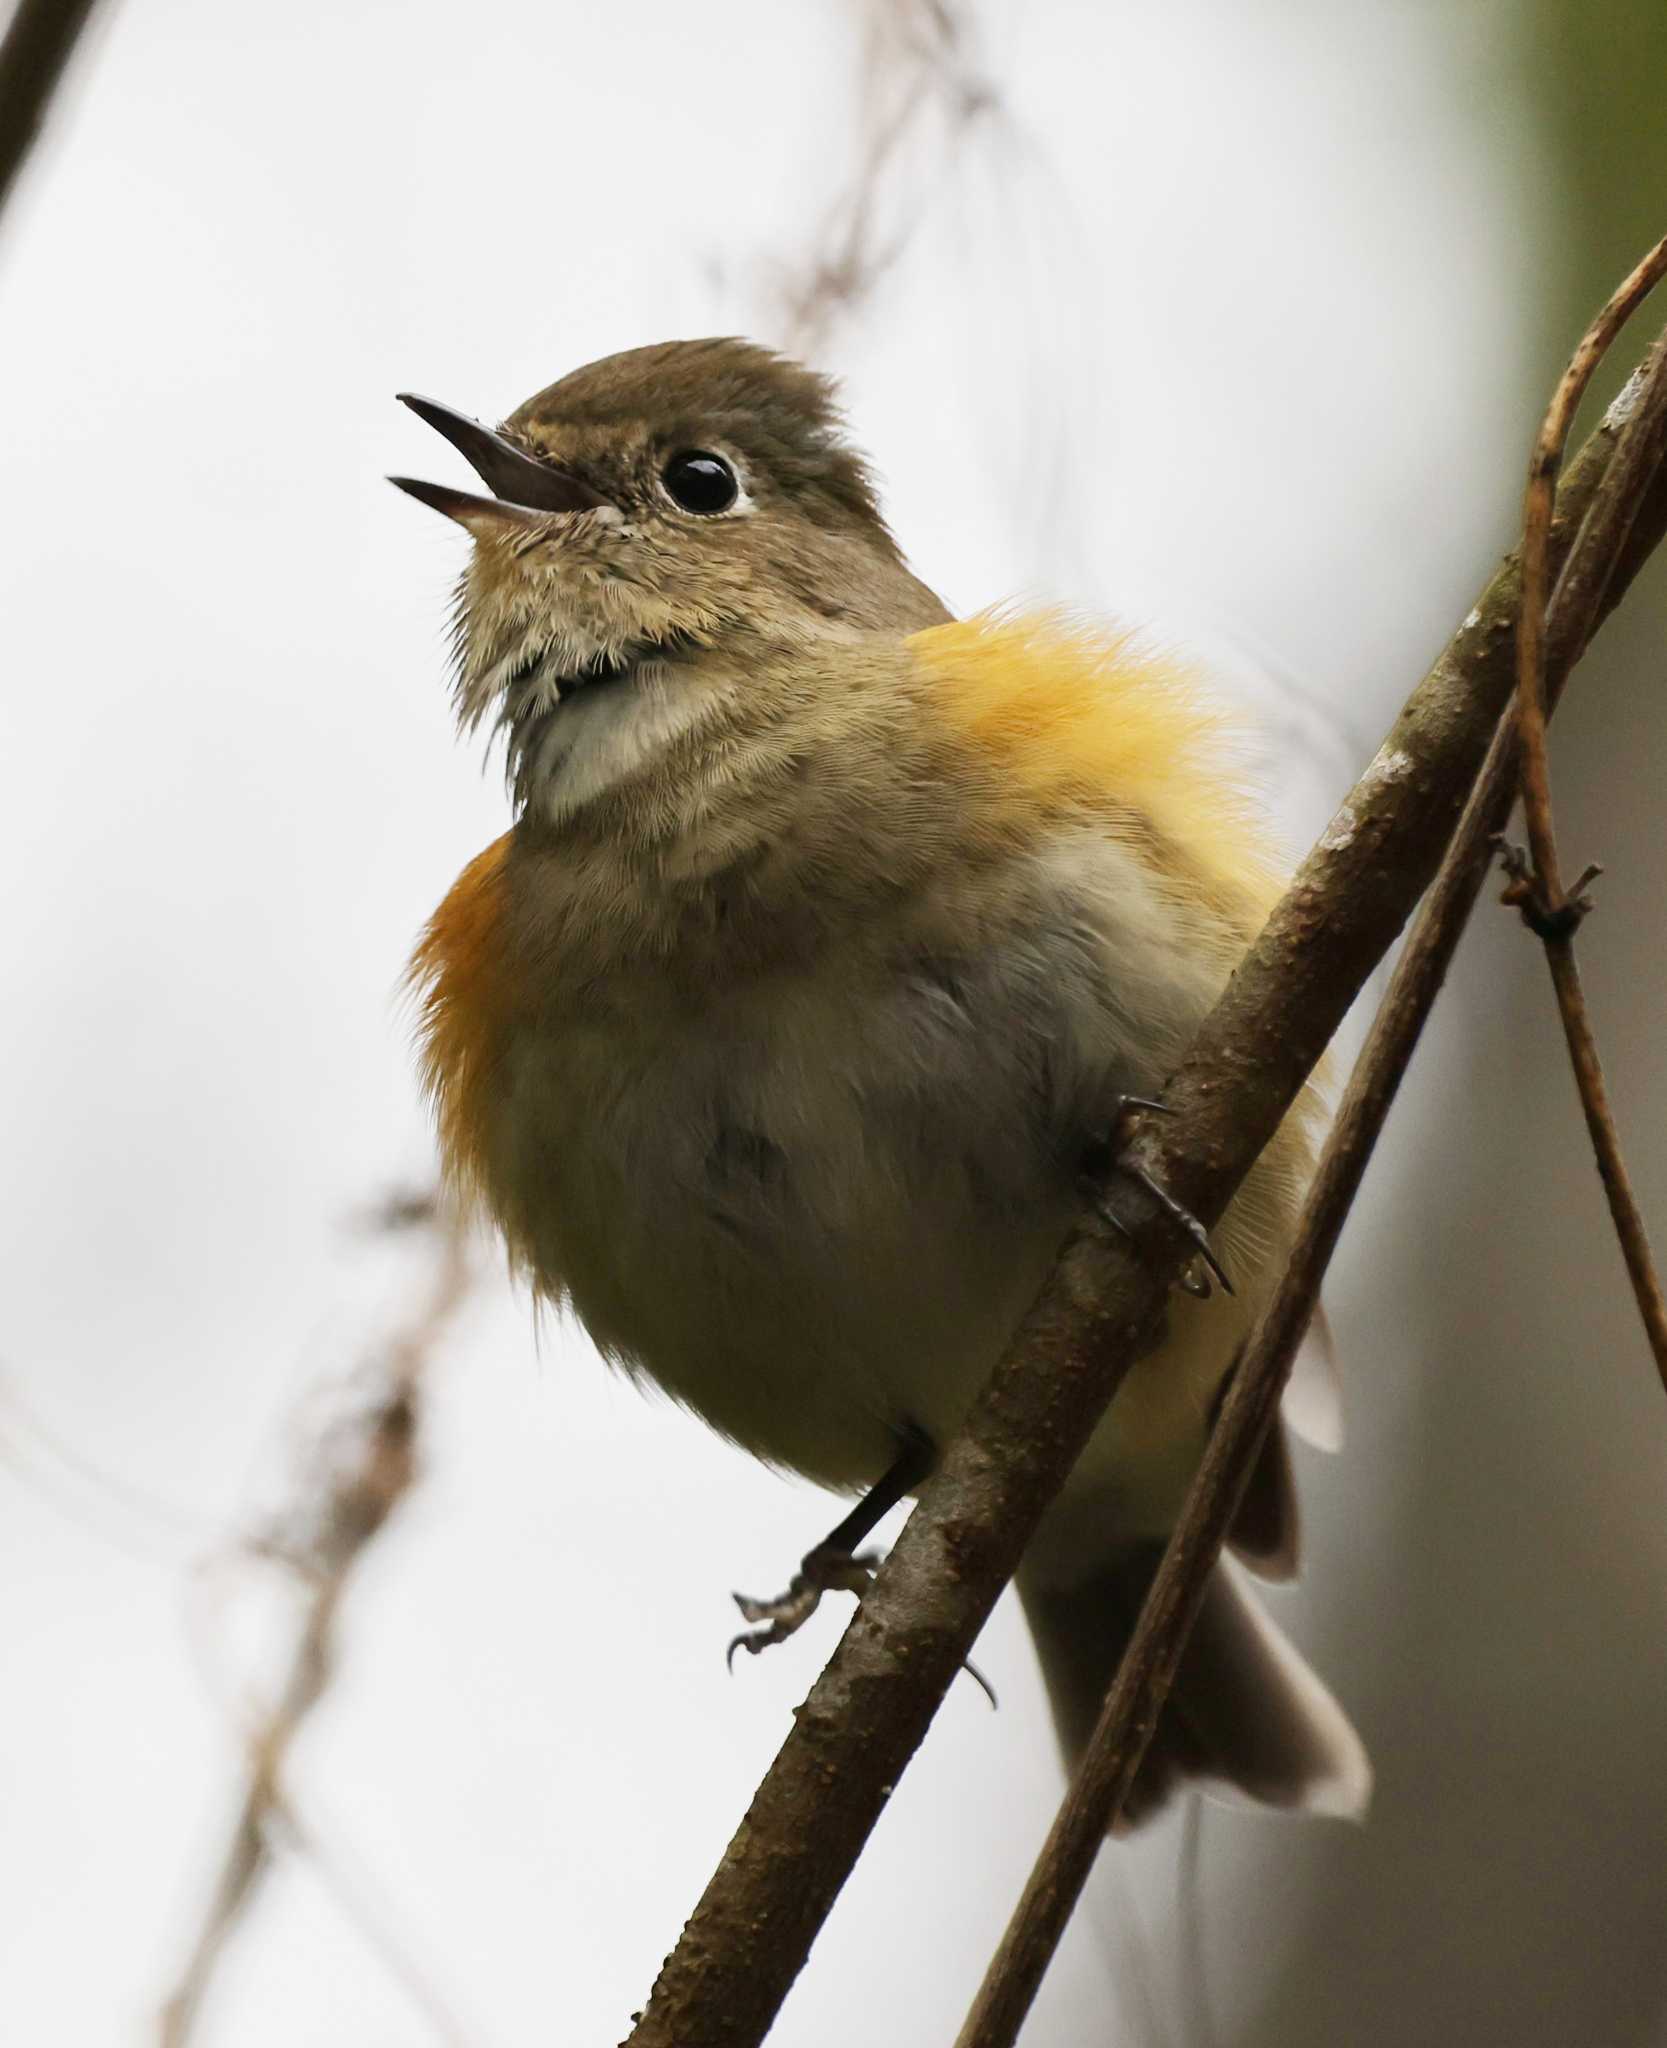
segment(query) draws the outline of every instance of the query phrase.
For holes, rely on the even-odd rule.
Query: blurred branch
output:
[[[1535,445],[1525,497],[1523,554],[1523,607],[1519,630],[1516,719],[1521,738],[1521,785],[1529,855],[1507,847],[1503,853],[1510,882],[1504,896],[1543,943],[1580,1098],[1616,1232],[1658,1373],[1667,1387],[1667,1300],[1652,1259],[1646,1228],[1624,1159],[1574,950],[1575,933],[1592,906],[1583,891],[1603,870],[1589,865],[1568,891],[1563,886],[1554,825],[1546,734],[1544,655],[1548,536],[1555,498],[1555,483],[1572,417],[1594,373],[1630,314],[1667,271],[1667,238],[1662,238],[1601,310],[1560,381]],[[1645,385],[1630,432],[1641,450],[1648,434],[1656,463],[1667,435],[1667,405],[1658,373]]]
[[[249,1735],[249,1775],[203,1922],[177,1986],[161,2010],[159,2048],[187,2048],[221,1953],[270,1865],[273,1833],[280,1823],[303,1840],[284,1803],[281,1780],[285,1763],[305,1720],[324,1696],[336,1667],[339,1614],[356,1567],[418,1477],[417,1444],[422,1384],[428,1365],[473,1282],[463,1220],[446,1216],[429,1296],[411,1324],[392,1337],[378,1366],[376,1392],[353,1421],[350,1453],[341,1457],[342,1431],[332,1431],[338,1468],[327,1473],[300,1514],[307,1530],[301,1541],[280,1547],[306,1574],[308,1601],[274,1704]]]
[[[54,98],[75,47],[86,27],[98,0],[19,0],[0,45],[0,212],[5,207],[18,174],[43,129]]]
[[[82,1530],[110,1543],[127,1556],[176,1567],[215,1528],[211,1520],[147,1492],[124,1476],[101,1468],[45,1423],[25,1398],[20,1378],[0,1362],[0,1461],[23,1485]]]
[[[785,275],[778,286],[783,322],[782,345],[790,354],[815,358],[825,346],[834,321],[859,307],[901,257],[918,223],[919,207],[888,229],[881,217],[887,184],[896,185],[899,159],[935,107],[944,113],[951,152],[966,127],[995,104],[994,89],[968,56],[971,39],[965,10],[946,0],[867,0],[861,100],[862,135],[856,168],[809,239],[814,252],[797,275]]]
[[[1123,1174],[1107,1192],[1117,1223],[1093,1213],[1080,1222],[806,1702],[658,1980],[627,2048],[746,2048],[761,2041],[898,1779],[1019,1557],[1152,1329],[1193,1242]],[[1302,866],[1164,1091],[1173,1115],[1143,1123],[1127,1156],[1207,1225],[1217,1220],[1436,870],[1509,697],[1521,575],[1513,557],[1497,573]],[[1570,525],[1592,504],[1613,452],[1619,424],[1606,418],[1572,466],[1550,542],[1559,563],[1567,553]],[[1606,602],[1619,598],[1639,550],[1617,569]]]
[[[1289,1264],[1248,1340],[1205,1454],[1083,1758],[964,2024],[955,2048],[1007,2048],[1016,2038],[1105,1836],[1134,1781],[1260,1448],[1279,1407],[1294,1355],[1315,1309],[1324,1275],[1407,1067],[1491,866],[1492,851],[1512,806],[1522,754],[1521,730],[1510,712],[1503,716],[1453,842],[1406,945],[1347,1088],[1304,1206]],[[1611,410],[1608,425],[1621,428],[1616,452],[1568,559],[1544,630],[1548,709],[1609,608],[1617,563],[1636,535],[1648,547],[1667,523],[1661,421],[1667,418],[1667,341],[1664,336],[1645,366],[1641,396],[1629,391]]]

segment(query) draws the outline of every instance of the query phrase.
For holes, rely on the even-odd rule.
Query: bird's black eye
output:
[[[692,513],[709,515],[724,512],[734,505],[739,494],[739,485],[733,469],[723,458],[704,450],[685,450],[672,456],[662,470],[662,480],[668,493],[679,506]]]

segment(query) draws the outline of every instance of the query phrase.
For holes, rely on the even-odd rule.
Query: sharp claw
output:
[[[994,1689],[976,1665],[969,1659],[963,1661],[961,1668],[981,1688],[993,1711],[999,1711],[999,1703]]]
[[[726,1651],[726,1671],[733,1677],[733,1658],[738,1649],[745,1648],[750,1655],[756,1655],[771,1644],[785,1639],[786,1632],[778,1632],[777,1626],[773,1625],[768,1629],[743,1631],[731,1640]]]
[[[1229,1297],[1236,1292],[1201,1223],[1158,1182],[1146,1170],[1124,1159],[1117,1159],[1116,1168],[1128,1174],[1145,1189],[1176,1225],[1185,1230],[1196,1248],[1196,1259],[1205,1269],[1204,1275],[1185,1273],[1176,1281],[1181,1290],[1199,1300],[1211,1297],[1210,1275]],[[1126,1094],[1117,1097],[1112,1122],[1113,1132],[1130,1112],[1145,1111],[1168,1115],[1176,1113],[1171,1106],[1156,1099]],[[1097,1205],[1105,1221],[1126,1237],[1134,1235],[1103,1199]]]
[[[1142,1167],[1124,1162],[1121,1168],[1145,1188],[1177,1225],[1185,1230],[1196,1246],[1198,1256],[1227,1295],[1234,1295],[1232,1283],[1210,1244],[1208,1235],[1201,1223]]]
[[[737,1592],[731,1596],[747,1621],[768,1624],[743,1631],[730,1640],[725,1653],[726,1669],[732,1677],[736,1652],[743,1648],[753,1657],[793,1635],[817,1610],[825,1591],[850,1590],[860,1599],[881,1563],[879,1554],[872,1551],[854,1555],[821,1547],[806,1556],[785,1593],[774,1601],[759,1601]],[[961,1666],[983,1692],[993,1710],[999,1711],[998,1695],[979,1669],[968,1658]]]
[[[1176,1284],[1183,1293],[1196,1300],[1207,1300],[1212,1298],[1213,1292],[1209,1276],[1193,1270],[1197,1262],[1193,1260],[1177,1278]]]
[[[850,1591],[860,1599],[880,1563],[878,1553],[867,1552],[857,1555],[822,1548],[808,1554],[783,1595],[771,1600],[757,1600],[737,1592],[731,1596],[746,1621],[767,1625],[744,1631],[732,1640],[726,1652],[726,1666],[732,1674],[735,1650],[744,1646],[753,1656],[795,1634],[817,1611],[825,1592]]]

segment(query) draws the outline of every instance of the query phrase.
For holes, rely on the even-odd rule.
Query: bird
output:
[[[1281,873],[1229,716],[1188,666],[1137,632],[1009,604],[958,617],[909,569],[828,376],[749,340],[722,336],[635,347],[571,371],[492,427],[430,399],[400,395],[467,460],[485,491],[392,477],[473,541],[454,599],[454,693],[461,729],[502,736],[514,822],[463,871],[421,934],[411,964],[421,1068],[449,1184],[490,1218],[539,1301],[568,1304],[611,1365],[652,1384],[756,1458],[857,1500],[775,1599],[741,1601],[751,1651],[790,1635],[830,1586],[861,1588],[874,1559],[857,1548],[887,1509],[920,1489],[1051,1267],[1131,1102],[1153,1102],[1276,897]],[[1231,1292],[1195,1265],[1027,1549],[1016,1578],[1066,1762],[1081,1753],[1249,1328],[1291,1240],[1325,1112],[1307,1089],[1225,1213],[1212,1255]],[[1297,1508],[1284,1426],[1271,1434],[1120,1824],[1138,1826],[1183,1785],[1262,1807],[1359,1816],[1371,1791],[1367,1753],[1340,1704],[1268,1615],[1246,1577],[1288,1578],[1296,1566]],[[1335,1397],[1323,1356],[1287,1409],[1330,1447]]]

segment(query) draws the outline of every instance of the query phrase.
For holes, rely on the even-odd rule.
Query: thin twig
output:
[[[354,1453],[329,1477],[318,1505],[307,1512],[307,1538],[280,1546],[285,1556],[301,1555],[308,1578],[308,1605],[272,1708],[249,1733],[249,1775],[206,1913],[178,1983],[161,2011],[158,2048],[187,2048],[218,1959],[271,1863],[273,1827],[282,1821],[295,1831],[282,1799],[282,1770],[301,1726],[326,1691],[335,1668],[337,1620],[355,1568],[415,1481],[422,1378],[441,1338],[461,1307],[473,1280],[465,1226],[459,1218],[446,1219],[429,1296],[413,1322],[392,1339],[379,1368],[376,1395],[356,1421]]]
[[[82,1529],[115,1546],[127,1556],[176,1567],[214,1528],[209,1516],[194,1514],[138,1486],[123,1475],[103,1469],[47,1424],[25,1398],[19,1376],[0,1362],[0,1460],[32,1492]],[[127,1517],[125,1527],[116,1527],[117,1516]]]
[[[1132,1786],[1259,1451],[1275,1416],[1298,1345],[1312,1317],[1326,1269],[1418,1040],[1490,869],[1493,846],[1512,806],[1521,752],[1515,720],[1506,713],[1455,837],[1399,961],[1349,1082],[1302,1211],[1291,1259],[1249,1338],[1182,1512],[1081,1762],[963,2026],[955,2048],[1011,2048],[1104,1840]],[[1559,585],[1545,633],[1550,659],[1549,709],[1599,622],[1611,571],[1647,501],[1657,538],[1667,510],[1654,412],[1667,413],[1667,360],[1660,345],[1652,354],[1643,398],[1633,411],[1630,394],[1611,411],[1610,424],[1624,422],[1620,444]],[[1611,479],[1626,482],[1630,492],[1608,490]]]
[[[1558,475],[1574,414],[1592,378],[1631,315],[1667,271],[1666,236],[1644,258],[1595,317],[1561,377],[1535,441],[1525,493],[1522,562],[1522,603],[1517,636],[1517,719],[1522,741],[1521,778],[1526,828],[1543,897],[1538,913],[1552,919],[1565,917],[1572,908],[1562,888],[1550,797],[1544,688],[1544,638],[1549,587],[1548,554]]]
[[[1121,1230],[1090,1216],[1074,1232],[805,1704],[657,1982],[628,2048],[753,2048],[765,2034],[885,1803],[1032,1534],[1151,1331],[1192,1244],[1153,1206],[1118,1184]],[[1145,1122],[1129,1155],[1208,1225],[1218,1219],[1358,993],[1432,879],[1512,690],[1511,645],[1521,583],[1514,559],[1501,568],[1294,879],[1164,1092],[1175,1115]],[[1606,421],[1574,462],[1563,494],[1564,528],[1590,504],[1614,451],[1615,427]],[[1618,569],[1609,598],[1626,587]]]
[[[953,151],[967,126],[995,105],[994,88],[969,58],[970,32],[963,9],[942,0],[867,0],[861,119],[863,134],[855,169],[810,237],[813,255],[777,284],[783,346],[791,354],[813,358],[823,351],[836,320],[854,313],[900,259],[920,221],[921,203],[887,232],[881,224],[881,204],[903,149],[935,107],[943,112],[947,126],[946,151]]]
[[[1521,736],[1521,788],[1530,859],[1507,847],[1504,860],[1510,880],[1504,896],[1542,942],[1592,1146],[1640,1315],[1663,1386],[1667,1386],[1667,1297],[1653,1262],[1645,1223],[1626,1167],[1575,954],[1575,934],[1592,905],[1583,890],[1602,870],[1589,865],[1569,891],[1563,885],[1554,825],[1547,744],[1543,669],[1549,533],[1554,510],[1556,479],[1572,417],[1593,373],[1632,312],[1667,271],[1667,238],[1661,239],[1595,318],[1557,388],[1533,449],[1524,503],[1523,604],[1518,634],[1517,723]]]
[[[0,45],[0,212],[5,208],[17,176],[42,131],[76,44],[84,33],[97,0],[19,0]]]

